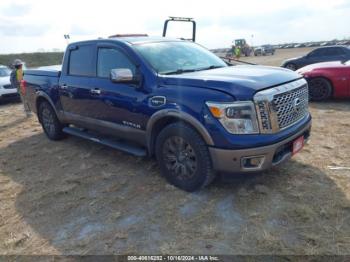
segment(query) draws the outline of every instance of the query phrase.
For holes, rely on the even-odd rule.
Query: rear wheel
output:
[[[63,138],[64,137],[64,133],[62,132],[63,126],[58,119],[54,110],[50,104],[46,101],[44,101],[40,103],[38,110],[38,115],[42,126],[45,133],[49,139],[54,140],[59,140]]]
[[[309,95],[311,100],[316,101],[321,101],[326,100],[330,98],[332,94],[332,86],[330,82],[326,79],[322,78],[314,78],[310,80],[309,81]]]
[[[209,184],[214,179],[215,175],[212,166],[210,155],[207,146],[201,137],[193,128],[186,124],[182,123],[173,123],[164,128],[157,137],[156,146],[156,155],[162,174],[168,181],[170,183],[186,191],[193,192]]]

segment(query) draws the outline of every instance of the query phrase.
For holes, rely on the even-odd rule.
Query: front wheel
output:
[[[63,126],[58,119],[54,110],[50,104],[46,101],[44,101],[40,103],[38,110],[38,116],[41,124],[45,133],[49,139],[54,140],[59,140],[63,138],[64,137],[64,133],[62,132]]]
[[[188,192],[193,192],[210,184],[215,177],[215,174],[212,168],[212,164],[208,148],[201,136],[191,127],[187,124],[178,122],[166,126],[159,134],[156,141],[156,155],[161,171],[162,175],[166,178],[168,182]]]
[[[322,78],[314,78],[310,80],[309,81],[309,92],[310,100],[317,101],[322,101],[326,100],[330,98],[332,94],[332,86],[330,82],[326,79]]]
[[[289,63],[285,65],[285,68],[289,69],[293,71],[296,71],[297,70],[297,66],[296,65],[292,63]]]

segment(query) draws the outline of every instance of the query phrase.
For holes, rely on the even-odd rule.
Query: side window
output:
[[[82,76],[95,76],[94,54],[94,45],[82,45],[77,47],[77,49],[70,51],[69,64],[69,75]]]
[[[340,48],[336,48],[338,49],[338,54],[341,55],[345,55],[346,54],[346,50],[343,50],[345,49],[338,47]]]
[[[325,49],[323,48],[321,49],[317,49],[313,51],[309,54],[309,57],[317,57],[324,56],[325,54]]]
[[[109,78],[111,69],[126,68],[130,69],[135,75],[136,68],[135,65],[131,62],[125,54],[120,51],[116,49],[110,48],[99,48],[98,52],[97,71],[97,76],[100,77]]]
[[[342,49],[337,47],[333,48],[328,48],[327,52],[326,52],[328,56],[334,56],[343,55],[344,53]]]

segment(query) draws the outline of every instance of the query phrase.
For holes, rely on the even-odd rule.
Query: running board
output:
[[[62,132],[72,135],[86,139],[103,145],[108,146],[121,151],[140,157],[145,157],[147,154],[146,150],[140,147],[134,146],[136,145],[131,145],[124,142],[113,140],[108,138],[104,138],[100,136],[94,135],[80,129],[71,127],[65,127]]]

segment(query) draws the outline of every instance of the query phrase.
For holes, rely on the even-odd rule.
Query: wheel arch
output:
[[[152,116],[148,122],[146,134],[147,138],[147,145],[150,156],[154,154],[155,144],[156,139],[161,130],[166,126],[172,123],[177,122],[183,122],[194,128],[196,131],[203,139],[207,145],[215,145],[210,135],[206,129],[199,121],[189,114],[187,113],[176,110],[160,110]]]
[[[57,117],[58,117],[58,115],[55,107],[54,104],[51,99],[46,93],[42,92],[40,92],[37,96],[35,102],[35,108],[38,115],[39,121],[40,123],[41,121],[39,114],[39,107],[42,102],[48,102],[54,110]]]
[[[295,70],[298,70],[300,67],[297,63],[296,61],[288,61],[290,62],[286,62],[283,67],[288,69],[288,65],[292,65],[295,66]]]

